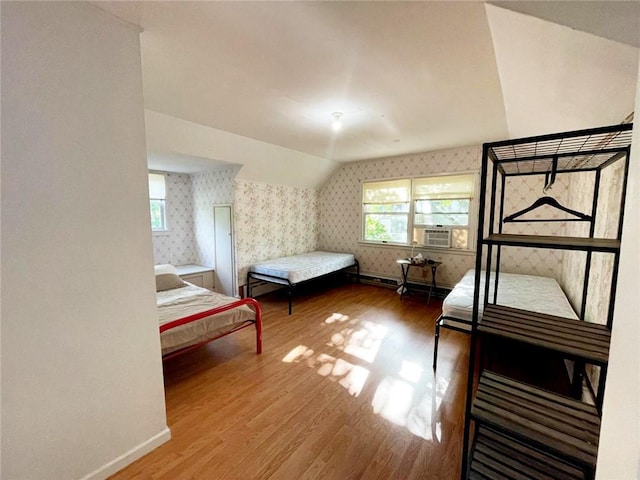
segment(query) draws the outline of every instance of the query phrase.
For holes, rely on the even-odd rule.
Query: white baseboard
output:
[[[171,432],[167,426],[162,431],[120,456],[104,465],[87,475],[79,480],[103,480],[119,471],[136,460],[140,458],[171,439]]]

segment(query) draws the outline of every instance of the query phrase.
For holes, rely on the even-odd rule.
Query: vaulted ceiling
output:
[[[251,163],[241,152],[245,143],[249,149],[269,147],[275,157],[300,156],[302,166],[358,160],[476,144],[499,139],[618,123],[632,111],[638,74],[638,48],[640,44],[640,3],[636,2],[456,2],[440,1],[418,2],[98,2],[94,4],[140,27],[144,99],[147,112],[149,152],[169,165],[180,162],[184,171],[203,170],[217,161]],[[177,129],[189,130],[188,124],[199,130],[201,149],[172,146],[167,138]],[[342,112],[342,129],[335,133],[331,128],[332,112]]]

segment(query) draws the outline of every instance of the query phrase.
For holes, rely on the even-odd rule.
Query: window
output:
[[[363,189],[363,203],[364,241],[399,243],[408,243],[408,239],[411,193],[411,181],[407,179],[368,183],[365,183]]]
[[[151,223],[152,231],[163,231],[167,230],[166,217],[166,199],[165,176],[162,174],[149,173],[149,187]]]
[[[414,223],[413,240],[420,244],[424,244],[424,229],[430,227],[443,227],[451,230],[451,248],[469,249],[470,245],[470,217],[475,177],[471,174],[464,175],[442,176],[413,179]]]
[[[371,182],[363,183],[363,241],[370,242],[405,244],[415,243],[422,246],[425,242],[425,228],[440,227],[451,230],[451,248],[466,249],[471,247],[472,217],[471,212],[475,178],[474,174],[453,175]]]

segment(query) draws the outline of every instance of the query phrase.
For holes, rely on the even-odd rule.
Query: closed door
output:
[[[215,261],[216,287],[216,291],[231,296],[235,296],[237,291],[236,286],[236,277],[233,247],[232,213],[231,206],[227,205],[214,206]]]

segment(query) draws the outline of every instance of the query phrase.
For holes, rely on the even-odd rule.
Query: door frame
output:
[[[237,271],[236,250],[235,235],[234,212],[233,203],[221,203],[219,204],[213,204],[212,215],[213,213],[214,231],[214,246],[213,244],[215,263],[214,268],[217,273],[218,271],[218,258],[216,246],[217,239],[216,238],[216,225],[215,214],[216,208],[223,208],[228,207],[230,212],[231,249],[232,283],[232,295],[230,296],[236,297],[239,295],[238,290],[238,278]],[[218,284],[216,281],[216,288]],[[215,291],[218,291],[217,287]]]

